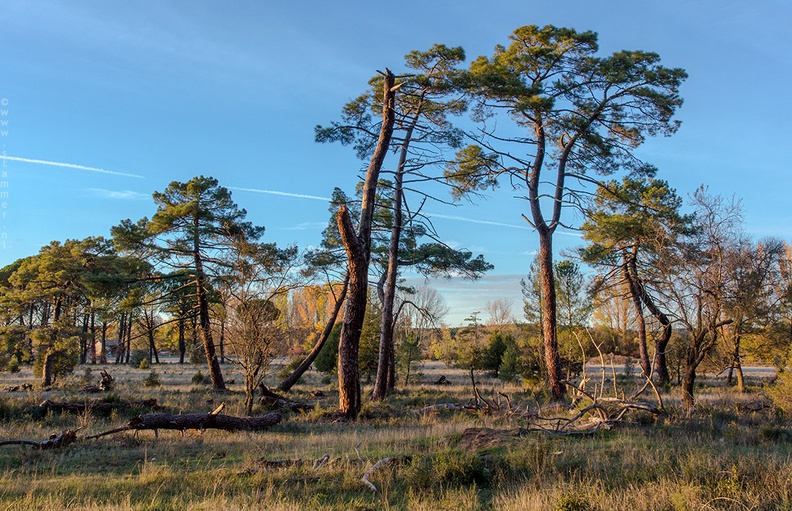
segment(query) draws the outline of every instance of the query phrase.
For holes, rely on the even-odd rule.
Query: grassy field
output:
[[[677,388],[662,394],[668,414],[657,419],[644,412],[632,412],[619,426],[590,435],[566,436],[532,432],[514,434],[529,423],[525,415],[425,408],[438,403],[468,403],[472,391],[464,373],[433,362],[421,370],[424,383],[446,374],[453,385],[412,384],[395,392],[385,403],[366,403],[359,422],[339,422],[334,412],[337,396],[332,383],[326,384],[314,373],[290,395],[294,399],[319,405],[309,414],[287,413],[282,423],[263,433],[216,431],[122,433],[51,450],[35,450],[28,446],[0,446],[0,510],[108,509],[113,510],[285,510],[308,509],[367,510],[698,510],[792,510],[792,430],[785,416],[767,404],[763,383],[756,379],[744,396],[720,385],[705,384],[700,390],[697,408],[690,417],[678,408]],[[165,411],[173,413],[209,412],[222,402],[228,415],[242,415],[241,377],[225,366],[228,377],[237,381],[229,393],[214,393],[208,386],[191,382],[198,366],[165,364],[153,367],[163,385],[147,388],[143,383],[152,371],[110,365],[93,367],[87,376],[80,370],[51,391],[0,392],[0,439],[43,440],[68,428],[79,428],[82,437],[122,426],[131,416],[151,410],[128,409],[104,415],[43,412],[37,405],[45,399],[57,401],[157,399]],[[544,401],[542,390],[505,384],[481,376],[480,388],[485,396],[508,395],[515,406],[535,411]],[[79,387],[97,380],[100,368],[107,368],[117,380],[111,396],[79,394]],[[0,388],[34,381],[26,371],[0,375]],[[361,478],[382,458],[390,458],[369,475],[376,493]],[[577,410],[548,410],[543,413],[572,416]],[[314,462],[327,455],[330,461],[314,469]],[[622,380],[620,390],[628,390],[632,382]],[[318,398],[308,394],[318,389],[325,394]]]

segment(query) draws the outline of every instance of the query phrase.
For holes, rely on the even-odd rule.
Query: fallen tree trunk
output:
[[[11,445],[31,445],[34,449],[43,450],[65,447],[74,443],[77,439],[77,431],[67,430],[59,435],[53,434],[48,440],[42,441],[18,440],[10,440],[0,442],[0,446]]]
[[[194,429],[202,432],[207,429],[218,429],[226,431],[261,431],[281,422],[282,414],[275,412],[257,417],[240,417],[230,416],[219,413],[222,406],[214,412],[208,413],[174,414],[164,413],[145,414],[137,416],[131,419],[127,425],[95,435],[85,437],[89,440],[112,434],[127,431],[153,430],[157,434],[159,430],[175,430],[184,432],[189,429]]]
[[[257,417],[238,417],[221,414],[194,413],[177,415],[165,413],[146,414],[132,418],[127,426],[130,430],[157,430],[162,429],[183,431],[189,429],[203,430],[208,429],[218,429],[228,431],[236,431],[240,430],[251,431],[260,431],[268,428],[280,422],[283,417],[280,413],[275,412]]]

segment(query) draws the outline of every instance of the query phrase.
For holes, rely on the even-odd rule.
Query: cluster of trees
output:
[[[684,364],[684,388],[691,401],[696,369],[722,337],[730,343],[733,368],[741,382],[741,345],[746,336],[788,314],[786,279],[790,265],[782,244],[771,240],[755,243],[740,231],[738,207],[700,191],[694,196],[695,214],[681,215],[681,201],[666,183],[656,178],[656,169],[635,157],[635,150],[649,136],[674,134],[678,127],[679,87],[687,76],[682,69],[664,67],[656,53],[628,50],[600,56],[595,33],[555,27],[524,26],[514,31],[506,44],[464,66],[464,50],[440,45],[405,56],[406,73],[397,76],[387,69],[372,78],[366,91],[343,107],[340,120],[316,128],[316,141],[349,144],[367,164],[354,195],[335,189],[330,220],[319,249],[306,254],[260,241],[265,229],[246,222],[244,213],[214,178],[198,177],[154,194],[157,211],[150,219],[126,220],[112,229],[112,240],[97,238],[53,244],[0,270],[0,334],[6,366],[36,359],[46,384],[77,361],[105,360],[108,330],[117,336],[116,361],[127,359],[136,336],[146,340],[150,358],[158,358],[156,331],[171,330],[182,362],[188,347],[199,345],[215,389],[226,388],[220,364],[227,356],[243,366],[249,402],[272,355],[300,347],[306,352],[279,387],[287,391],[336,339],[340,412],[355,418],[361,407],[361,372],[372,375],[374,399],[382,399],[396,385],[398,360],[412,361],[423,346],[450,341],[444,348],[457,364],[505,374],[543,374],[553,398],[561,399],[581,327],[590,324],[590,313],[611,319],[608,307],[632,319],[641,369],[646,376],[669,382],[668,354],[675,334]],[[432,327],[442,309],[428,293],[399,288],[400,276],[407,268],[419,274],[476,277],[492,268],[482,257],[447,247],[422,211],[428,201],[456,201],[480,195],[504,182],[524,192],[525,218],[538,235],[539,250],[524,286],[528,327],[536,331],[524,341],[505,327],[508,307],[493,305],[500,327],[482,339],[477,316],[451,339]],[[601,270],[588,296],[579,263],[554,260],[553,237],[570,207],[586,214],[582,229],[589,244],[577,254],[578,259]],[[629,298],[630,310],[612,303]],[[627,177],[603,181],[617,172]],[[364,359],[373,349],[377,361]]]

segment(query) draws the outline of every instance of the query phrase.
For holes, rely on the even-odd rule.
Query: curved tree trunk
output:
[[[358,358],[360,337],[364,320],[368,290],[368,270],[370,259],[371,236],[376,188],[381,167],[389,147],[395,119],[394,104],[394,76],[387,68],[384,79],[382,122],[377,144],[368,167],[362,195],[361,215],[357,233],[355,233],[347,208],[343,206],[338,211],[337,222],[348,259],[349,288],[339,346],[339,409],[346,417],[355,419],[360,411],[361,399]]]
[[[631,298],[636,316],[636,325],[638,336],[638,342],[640,361],[640,365],[644,376],[649,377],[652,371],[650,359],[647,346],[646,327],[640,288],[635,279],[637,274],[634,250],[633,253],[623,255],[623,265],[622,269],[623,275],[628,284]]]
[[[202,259],[198,247],[198,233],[196,228],[195,249],[194,256],[196,275],[196,290],[199,313],[199,320],[198,327],[206,356],[213,387],[216,390],[224,390],[226,389],[222,373],[213,342],[211,331],[211,324],[208,301],[204,279]],[[198,218],[196,217],[195,222],[197,227]]]
[[[381,400],[385,398],[387,391],[393,387],[393,374],[395,374],[394,325],[394,307],[398,274],[398,252],[402,228],[402,182],[403,174],[398,171],[395,178],[394,214],[389,245],[389,252],[388,265],[382,303],[382,314],[377,375],[372,396],[375,400]]]
[[[321,336],[314,346],[312,350],[294,371],[285,379],[281,383],[278,387],[280,391],[287,392],[294,386],[308,369],[321,351],[330,335],[336,322],[339,313],[345,301],[346,296],[349,284],[349,276],[347,275],[344,280],[343,286],[337,299],[332,313],[326,324]]]
[[[358,356],[359,352],[359,343],[365,316],[368,287],[368,255],[356,235],[347,208],[342,205],[338,213],[339,230],[346,249],[348,258],[349,296],[346,302],[345,311],[339,343],[338,362],[339,394],[339,409],[347,417],[356,419],[361,407],[361,393]]]
[[[661,384],[666,384],[670,383],[670,375],[667,362],[666,350],[672,334],[671,321],[657,306],[652,298],[647,291],[642,281],[637,274],[637,269],[632,269],[632,278],[638,289],[642,302],[650,312],[661,325],[663,329],[660,335],[654,341],[654,373]]]

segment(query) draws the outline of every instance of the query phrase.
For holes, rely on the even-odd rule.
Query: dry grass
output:
[[[636,422],[586,438],[530,436],[497,442],[475,452],[458,441],[467,427],[517,428],[524,424],[519,418],[459,412],[419,413],[424,406],[444,402],[467,402],[471,396],[466,374],[435,364],[423,368],[423,381],[432,382],[442,374],[454,382],[453,386],[414,385],[396,392],[383,404],[366,403],[357,423],[334,423],[331,415],[337,396],[332,385],[322,385],[319,375],[309,375],[310,384],[296,388],[293,398],[319,403],[319,409],[307,415],[289,415],[283,423],[264,433],[178,432],[123,434],[79,443],[64,449],[38,452],[23,446],[0,446],[0,510],[110,509],[114,510],[251,509],[426,510],[721,510],[760,511],[792,508],[792,433],[784,416],[771,409],[748,412],[744,406],[764,391],[760,387],[743,397],[726,388],[702,389],[696,411],[690,418],[676,411],[677,389],[663,396],[672,414],[656,423],[641,416],[632,417]],[[80,435],[94,434],[125,423],[134,411],[116,413],[106,417],[83,414],[40,414],[35,406],[39,401],[96,398],[75,393],[84,380],[79,372],[55,390],[0,394],[0,438],[44,439],[51,433],[80,426]],[[231,385],[232,393],[214,393],[205,385],[190,383],[198,367],[173,365],[154,366],[164,385],[151,388],[141,385],[151,371],[108,365],[118,385],[113,394],[120,399],[156,398],[169,413],[208,411],[225,401],[227,413],[242,415],[244,397],[238,385]],[[480,376],[479,386],[488,395],[496,388],[509,394],[515,404],[535,406],[542,401],[542,391],[508,386]],[[309,464],[265,471],[260,458],[316,460],[327,453],[334,462],[315,470]],[[386,456],[396,459],[370,477],[380,492],[372,493],[360,479],[373,463]],[[30,381],[30,373],[0,376],[0,387]],[[317,400],[307,394],[319,387],[326,396]],[[227,366],[227,378],[242,382]],[[97,379],[100,367],[96,366],[88,378]]]

